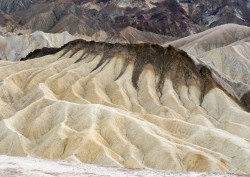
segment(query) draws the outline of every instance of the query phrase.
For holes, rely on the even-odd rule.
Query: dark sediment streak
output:
[[[38,49],[31,53],[21,60],[22,61],[44,56],[55,54],[60,51],[63,51],[62,57],[69,51],[72,51],[71,57],[78,51],[81,49],[85,50],[84,54],[75,62],[77,63],[83,61],[86,55],[95,55],[102,54],[102,58],[92,71],[93,72],[105,63],[110,61],[114,56],[119,56],[125,60],[116,80],[123,75],[129,63],[133,63],[134,67],[131,79],[134,87],[138,90],[138,84],[141,73],[146,65],[152,65],[157,78],[156,90],[161,96],[162,94],[166,77],[172,80],[173,86],[178,94],[181,85],[186,85],[187,87],[194,86],[198,87],[201,91],[200,104],[205,96],[211,89],[217,87],[221,89],[245,109],[250,112],[249,103],[249,93],[244,95],[241,99],[238,99],[233,95],[227,92],[212,76],[212,71],[208,67],[201,65],[196,65],[191,57],[186,52],[171,46],[165,48],[159,45],[153,44],[131,44],[109,43],[89,41],[90,42],[79,39],[68,43],[60,48],[48,48]]]

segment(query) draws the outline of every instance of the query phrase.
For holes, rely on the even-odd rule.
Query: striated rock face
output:
[[[184,0],[181,4],[186,11],[194,22],[201,25],[206,25],[210,27],[213,27],[224,24],[233,23],[244,25],[248,25],[249,27],[250,21],[250,13],[249,4],[248,0],[191,0],[193,1],[188,1],[188,3]]]
[[[139,0],[135,1],[127,0],[97,0],[93,1],[87,0],[41,0],[0,0],[0,8],[3,17],[10,16],[2,24],[0,19],[0,25],[6,26],[10,26],[8,31],[12,32],[22,29],[31,29],[32,31],[41,30],[45,32],[51,32],[55,33],[67,30],[72,34],[82,34],[90,36],[100,31],[106,32],[109,37],[119,34],[119,32],[129,27],[132,27],[138,30],[156,33],[158,34],[177,37],[181,37],[202,31],[208,28],[229,23],[233,23],[250,26],[249,2],[244,0],[194,0],[190,1],[170,0]]]
[[[78,38],[71,35],[67,32],[65,32],[57,34],[50,34],[37,31],[37,32],[30,34],[22,34],[16,35],[0,36],[0,48],[1,50],[0,55],[0,59],[2,60],[15,61],[25,57],[31,52],[35,50],[35,49],[39,49],[45,47],[60,47],[69,42],[70,41],[77,39]]]
[[[29,8],[31,6],[32,2],[31,0],[1,0],[0,3],[0,9],[5,12],[8,13],[17,11],[21,10],[25,10]]]
[[[238,97],[235,89],[225,84],[224,77],[218,78],[218,73],[203,62],[191,57],[185,52],[171,46],[165,48],[154,44],[116,44],[89,42],[77,40],[71,42],[60,48],[47,48],[36,50],[18,62],[0,61],[0,128],[0,153],[17,156],[28,156],[56,159],[66,159],[108,166],[113,166],[133,168],[142,168],[147,167],[157,169],[180,171],[203,171],[249,173],[250,159],[249,126],[250,128],[249,96]]]
[[[148,1],[117,1],[113,0],[107,1],[91,1],[87,0],[81,1],[72,1],[61,0],[51,1],[47,0],[42,1],[34,0],[31,4],[17,1],[9,1],[5,4],[5,0],[0,0],[0,9],[5,13],[10,13],[11,18],[16,22],[12,24],[11,32],[20,30],[21,29],[31,29],[32,31],[41,30],[45,32],[54,32],[52,33],[67,31],[72,34],[84,34],[90,36],[100,31],[104,31],[110,36],[117,34],[128,27],[132,27],[138,30],[156,33],[163,35],[179,37],[188,35],[193,32],[203,29],[197,25],[193,24],[192,20],[188,18],[187,14],[175,0],[165,1],[156,1],[152,2]]]
[[[132,27],[138,30],[156,33],[158,34],[177,37],[181,37],[202,31],[208,28],[230,23],[233,23],[250,26],[250,9],[249,2],[245,0],[194,0],[190,1],[170,0],[140,0],[136,1],[126,0],[94,0],[96,1],[85,0],[81,1],[77,0],[32,0],[0,0],[0,9],[3,17],[9,16],[8,20],[0,21],[0,25],[9,26],[8,31],[12,32],[22,29],[31,29],[32,31],[41,30],[45,32],[51,32],[55,33],[67,30],[72,34],[82,34],[90,36],[100,31],[106,32],[109,37],[119,34],[119,32],[129,27]]]
[[[234,90],[235,94],[239,99],[248,100],[250,87],[250,63],[249,56],[250,44],[249,46],[250,38],[250,28],[242,26],[236,25],[225,25],[208,30],[199,34],[194,35],[178,40],[165,44],[164,46],[172,45],[187,51],[188,54],[193,56],[197,58],[208,66],[216,73],[217,77],[225,81],[225,85],[229,85]]]
[[[13,33],[4,33],[5,29],[0,27],[0,34],[2,29],[4,34],[0,35],[0,48],[1,49],[0,56],[0,60],[17,61],[22,58],[26,57],[29,53],[35,51],[33,50],[40,49],[46,47],[60,47],[69,42],[70,41],[81,38],[89,41],[91,40],[100,41],[104,41],[112,43],[132,43],[130,44],[139,43],[148,43],[163,44],[169,41],[173,41],[175,38],[148,32],[143,32],[131,27],[129,27],[119,32],[119,34],[111,37],[107,35],[105,31],[98,32],[91,36],[83,35],[72,36],[68,32],[64,32],[56,34],[46,33],[39,31],[33,33],[29,33],[29,31],[19,31],[19,34]]]

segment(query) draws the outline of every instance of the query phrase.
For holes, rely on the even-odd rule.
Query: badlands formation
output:
[[[238,99],[242,99],[244,94],[249,95],[250,85],[250,70],[249,72],[250,62],[249,60],[250,56],[249,50],[250,44],[250,28],[242,26],[230,24],[217,27],[195,35],[190,36],[176,41],[165,44],[164,46],[172,45],[176,47],[186,51],[190,55],[198,59],[207,65],[210,69],[214,71],[218,77],[226,82],[225,88],[229,85],[234,91]],[[247,109],[249,113],[249,96],[244,97],[246,103],[247,101],[248,103]]]
[[[5,27],[0,31],[15,32],[22,30],[30,30],[33,32],[38,30],[55,33],[67,31],[71,34],[79,34],[91,36],[95,33],[104,32],[110,37],[119,33],[123,30],[129,27],[142,31],[152,32],[158,34],[178,37],[182,37],[202,31],[206,29],[224,24],[233,23],[243,25],[250,26],[250,0],[93,0],[17,0],[0,0],[0,26]]]
[[[128,27],[119,32],[120,33],[111,37],[107,35],[105,31],[100,31],[96,33],[91,36],[85,35],[72,35],[67,32],[58,33],[54,34],[50,33],[45,33],[41,31],[37,31],[33,33],[28,33],[28,31],[24,32],[25,31],[20,31],[20,33],[3,33],[2,34],[0,30],[0,50],[1,48],[0,56],[0,60],[17,61],[21,60],[21,59],[26,57],[30,53],[37,49],[40,49],[45,47],[50,48],[56,47],[60,47],[69,42],[80,38],[89,41],[93,40],[96,41],[103,41],[111,43],[151,43],[158,44],[162,45],[168,42],[175,40],[176,38],[163,35],[159,35],[154,33],[143,31],[138,30],[132,27]]]
[[[61,47],[54,46],[35,50],[19,61],[0,61],[0,154],[16,156],[58,159],[115,167],[138,168],[149,168],[182,172],[193,171],[244,173],[250,173],[250,121],[249,70],[250,28],[236,25],[228,25],[219,27],[169,43],[162,46],[154,44],[121,44],[87,41],[80,39],[72,41]],[[62,45],[66,39],[72,39],[65,36],[56,40]]]
[[[40,49],[46,47],[60,47],[69,42],[73,40],[77,39],[77,37],[75,37],[66,32],[55,34],[50,34],[39,31],[38,31],[31,34],[25,34],[15,35],[9,34],[1,36],[0,34],[0,48],[1,50],[0,55],[0,59],[3,60],[15,61],[20,59],[23,58],[36,49]]]

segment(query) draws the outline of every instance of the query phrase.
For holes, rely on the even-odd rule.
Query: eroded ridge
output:
[[[0,68],[0,101],[1,117],[0,126],[2,130],[0,134],[0,153],[12,155],[42,157],[54,159],[68,159],[101,165],[118,166],[133,168],[141,168],[145,167],[168,170],[181,171],[207,171],[249,173],[250,159],[250,120],[250,114],[244,110],[241,102],[227,92],[213,77],[212,71],[191,58],[186,53],[171,46],[164,48],[157,45],[141,44],[134,45],[97,43],[78,40],[69,43],[60,49],[46,49],[36,50],[20,62],[14,63],[1,63]]]
[[[181,84],[189,85],[191,84],[198,85],[202,91],[202,95],[204,95],[211,89],[217,86],[222,89],[245,109],[249,111],[248,92],[240,98],[238,98],[232,93],[227,91],[218,81],[213,79],[210,69],[204,64],[195,63],[186,52],[178,49],[170,45],[166,48],[163,47],[156,44],[149,44],[145,43],[139,44],[127,44],[86,41],[81,39],[70,42],[61,48],[48,48],[38,49],[31,53],[25,58],[21,59],[22,62],[26,60],[56,53],[63,50],[60,56],[64,56],[67,52],[71,51],[70,58],[81,49],[86,49],[80,58],[75,62],[77,63],[85,59],[89,55],[101,55],[101,59],[92,72],[111,60],[114,57],[119,57],[124,59],[122,69],[115,80],[122,76],[126,69],[129,63],[133,63],[134,67],[132,77],[133,86],[138,89],[138,80],[145,66],[152,65],[157,78],[156,85],[156,90],[161,96],[164,84],[164,80],[166,77],[174,81],[173,86],[177,89],[178,85]]]

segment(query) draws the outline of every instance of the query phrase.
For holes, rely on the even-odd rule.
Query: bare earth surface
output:
[[[144,44],[116,44],[89,42],[78,40],[58,49],[49,48],[36,51],[21,61],[0,61],[0,154],[6,155],[68,160],[78,162],[109,166],[120,168],[149,168],[161,170],[185,172],[190,171],[199,171],[227,173],[250,173],[250,108],[249,65],[250,47],[249,42],[250,28],[236,25],[228,25],[217,28],[170,43],[186,51],[182,51],[166,44],[166,49],[158,45]],[[2,51],[6,49],[15,53],[20,53],[2,44]],[[51,41],[63,43],[67,37]],[[137,39],[138,35],[136,31],[135,36],[132,40]],[[32,46],[29,50],[34,51]]]
[[[71,176],[78,177],[135,177],[238,177],[243,176],[247,177],[247,175],[222,174],[210,173],[197,173],[193,172],[185,173],[169,172],[157,170],[148,169],[142,170],[132,170],[128,169],[118,168],[103,167],[89,164],[71,163],[64,161],[52,161],[40,159],[30,158],[13,157],[7,156],[0,156],[0,176],[11,177],[60,177],[67,177]]]
[[[77,37],[75,37],[66,32],[55,34],[50,34],[39,31],[38,31],[31,34],[17,35],[0,36],[0,48],[1,50],[0,55],[0,59],[3,60],[7,60],[12,61],[19,60],[27,55],[36,49],[39,49],[45,47],[60,47],[69,42],[73,40],[77,39]]]

